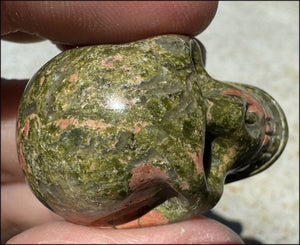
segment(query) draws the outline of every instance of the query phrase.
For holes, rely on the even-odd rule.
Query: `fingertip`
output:
[[[89,227],[72,224],[64,221],[48,223],[38,227],[33,228],[22,233],[9,240],[8,243],[12,244],[23,243],[29,243],[33,244],[38,243],[46,243],[50,244],[59,243],[98,243],[113,244],[111,243],[134,244],[204,244],[243,244],[243,242],[239,236],[225,226],[211,219],[203,217],[199,217],[172,224],[142,228],[132,229],[102,229],[95,227]]]
[[[144,1],[130,1],[118,2],[110,1],[82,2],[78,1],[56,2],[31,2],[27,2],[6,2],[2,4],[1,19],[2,35],[8,35],[15,32],[21,32],[30,33],[50,40],[59,43],[74,45],[108,43],[119,43],[132,41],[156,35],[171,33],[182,34],[190,36],[195,36],[204,30],[213,19],[217,9],[218,1]],[[18,40],[18,35],[15,35],[15,40]]]

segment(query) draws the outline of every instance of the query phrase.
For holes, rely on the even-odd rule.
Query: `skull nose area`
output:
[[[245,123],[254,124],[256,120],[260,120],[261,132],[261,146],[254,156],[243,166],[234,173],[228,175],[226,179],[226,184],[234,181],[254,175],[264,170],[272,165],[276,161],[283,151],[286,145],[288,138],[288,127],[286,118],[282,109],[278,103],[266,92],[250,85],[238,84],[238,85],[242,90],[231,88],[223,91],[223,94],[230,94],[240,96],[246,99],[248,104],[247,107],[247,111],[245,117]],[[255,120],[253,113],[257,116]]]

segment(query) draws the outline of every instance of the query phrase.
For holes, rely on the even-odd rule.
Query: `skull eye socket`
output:
[[[254,112],[252,112],[246,111],[245,118],[245,123],[248,125],[255,125],[258,120],[258,117],[256,113]]]

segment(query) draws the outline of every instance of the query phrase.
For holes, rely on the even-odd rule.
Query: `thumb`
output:
[[[81,45],[105,43],[119,43],[132,41],[155,35],[171,33],[182,34],[194,36],[203,31],[209,24],[212,20],[216,12],[218,2],[214,1],[114,1],[15,1],[1,1],[1,34],[3,39],[18,41],[33,41],[32,35],[48,39],[57,43],[72,45]]]

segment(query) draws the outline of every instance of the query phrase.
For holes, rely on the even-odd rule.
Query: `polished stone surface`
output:
[[[299,85],[299,2],[221,2],[216,17],[204,33],[198,36],[207,49],[207,61],[206,69],[214,78],[229,81],[242,82],[257,86],[267,91],[279,102],[286,114],[290,130],[289,141],[285,151],[276,163],[266,171],[252,178],[227,185],[221,200],[213,210],[214,214],[226,220],[240,223],[241,227],[240,235],[244,238],[251,239],[263,243],[299,243],[299,237]],[[1,41],[1,76],[7,78],[29,78],[46,62],[60,51],[50,42],[43,42],[32,44],[17,44]]]

